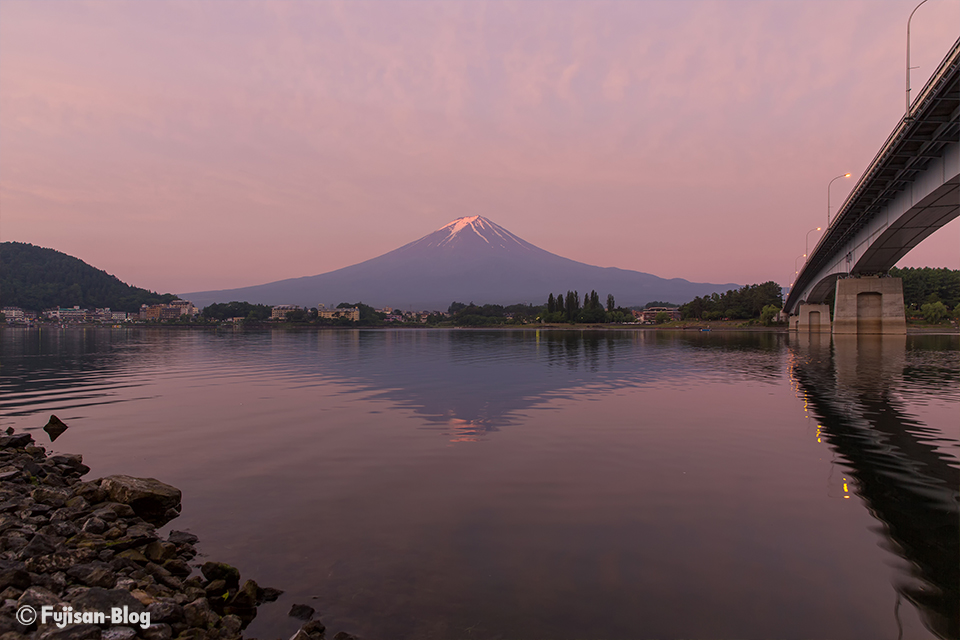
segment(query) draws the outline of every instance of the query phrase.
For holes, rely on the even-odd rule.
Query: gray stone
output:
[[[21,559],[31,558],[50,554],[54,552],[56,548],[56,543],[55,538],[41,534],[35,534],[31,540],[27,544],[18,554]]]
[[[241,618],[235,615],[228,614],[221,619],[220,623],[221,633],[226,637],[230,638],[239,636],[243,625]]]
[[[179,511],[182,495],[179,489],[152,478],[138,478],[122,475],[115,475],[102,479],[101,488],[109,494],[110,499],[128,505],[142,518],[148,521],[162,524],[166,522],[167,512],[171,509]]]
[[[30,577],[26,570],[23,562],[7,560],[0,560],[0,592],[10,586],[23,590],[27,588],[31,585]]]
[[[267,587],[263,589],[262,602],[272,602],[277,600],[285,591],[271,587]]]
[[[205,562],[201,567],[201,572],[209,581],[222,580],[226,583],[227,587],[237,588],[239,585],[240,574],[238,570],[229,564],[217,562]]]
[[[136,581],[132,579],[128,578],[119,578],[114,588],[123,589],[130,591],[136,588]]]
[[[293,604],[288,614],[288,616],[303,620],[309,620],[314,615],[315,611],[313,608],[308,605],[302,604]]]
[[[144,555],[150,560],[154,562],[160,562],[175,557],[176,553],[176,545],[168,542],[163,542],[156,540],[149,543],[144,551]]]
[[[118,519],[117,513],[112,509],[108,507],[99,507],[91,513],[91,519],[96,518],[105,524],[113,522]]]
[[[322,637],[325,632],[325,625],[318,620],[311,620],[303,625],[301,629],[312,636],[320,636]]]
[[[116,577],[109,564],[99,561],[95,561],[89,563],[77,564],[67,569],[66,574],[85,585],[93,587],[101,587],[107,589],[113,588],[116,582]]]
[[[10,586],[0,591],[0,602],[7,600],[17,601],[22,594],[24,590],[11,586]]]
[[[219,616],[212,609],[206,598],[198,598],[198,599],[184,606],[185,621],[191,627],[203,629],[211,629],[216,625],[219,620]]]
[[[72,487],[74,495],[82,497],[91,504],[96,504],[102,502],[106,499],[106,492],[101,489],[99,485],[99,481],[89,481],[87,482],[80,482]]]
[[[39,611],[45,605],[53,606],[58,604],[60,601],[58,596],[46,588],[38,586],[31,586],[21,595],[17,602],[17,607],[30,606]]]
[[[87,500],[81,496],[75,495],[66,501],[66,506],[79,511],[83,511],[88,510],[90,506]]]
[[[251,608],[262,602],[263,594],[263,590],[259,588],[256,582],[252,580],[247,580],[229,602],[229,606],[244,608]]]
[[[52,535],[64,538],[70,538],[78,532],[77,526],[73,522],[66,520],[59,520],[53,522],[42,530],[40,531],[48,535]]]
[[[68,429],[68,426],[64,423],[55,415],[51,415],[47,423],[42,429],[47,432],[52,443],[54,441]]]
[[[102,633],[101,640],[133,640],[136,635],[136,631],[129,627],[117,625],[107,628]]]
[[[130,611],[142,612],[146,607],[128,591],[124,589],[107,589],[93,586],[81,595],[70,601],[76,610],[84,610],[107,611],[114,607],[128,606]]]
[[[181,578],[185,578],[191,574],[192,570],[186,562],[177,558],[176,558],[165,561],[162,565],[170,574]]]
[[[0,447],[4,447],[23,448],[33,443],[33,437],[29,434],[25,433],[21,434],[4,435],[0,436]]]
[[[66,491],[50,488],[41,487],[32,491],[30,495],[36,502],[58,508],[64,506],[67,500],[71,497]]]
[[[184,607],[171,602],[156,602],[149,605],[147,609],[151,617],[151,622],[161,622],[170,624],[183,621],[185,620],[185,616]]]
[[[102,534],[106,529],[106,523],[100,518],[95,516],[91,516],[82,525],[81,529],[85,532],[96,534]]]
[[[41,477],[46,475],[46,471],[39,465],[32,461],[27,461],[23,463],[22,467],[22,471],[30,475],[30,476]]]
[[[199,539],[196,535],[186,532],[174,530],[171,530],[168,536],[168,542],[178,545],[184,544],[188,544],[192,545],[197,543]]]
[[[73,625],[68,625],[61,629],[54,625],[47,625],[53,628],[46,628],[39,637],[39,640],[101,640],[101,630],[97,625],[91,624],[75,624]]]
[[[135,511],[130,505],[115,501],[106,501],[97,505],[98,509],[106,508],[111,510],[120,518],[134,518],[136,515]]]
[[[217,579],[210,582],[205,588],[205,592],[208,597],[218,597],[227,592],[227,586],[225,581],[221,579]]]
[[[56,571],[52,573],[31,574],[31,581],[33,586],[41,586],[56,594],[61,594],[67,586],[67,581],[65,573],[61,571]]]
[[[56,454],[49,457],[50,462],[60,465],[74,466],[72,465],[82,464],[83,458],[81,454]]]
[[[139,635],[145,640],[170,640],[173,636],[172,630],[170,625],[165,623],[154,623],[151,617],[151,624],[147,629],[138,631]]]

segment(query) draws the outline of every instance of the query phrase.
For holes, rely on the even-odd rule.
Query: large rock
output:
[[[208,561],[201,566],[201,571],[205,578],[210,581],[223,580],[226,584],[226,588],[235,588],[239,587],[240,572],[236,568],[228,564],[224,563]]]
[[[111,608],[116,607],[121,608],[125,606],[131,611],[141,612],[146,610],[146,607],[129,592],[123,589],[108,589],[97,587],[92,587],[71,600],[75,611],[100,611],[109,612]]]
[[[51,415],[49,421],[43,428],[49,435],[51,442],[54,441],[68,429],[68,426],[64,423],[55,415]]]
[[[25,434],[7,435],[0,435],[0,447],[4,447],[23,448],[33,443],[33,438],[31,434],[23,433]]]
[[[113,588],[116,582],[117,578],[109,565],[101,561],[77,564],[70,567],[66,570],[66,574],[78,582],[91,587],[99,587],[107,589]]]
[[[19,553],[20,559],[24,559],[42,556],[52,554],[56,548],[56,540],[52,537],[41,534],[35,534],[26,546]]]
[[[11,586],[18,589],[26,589],[31,585],[31,580],[23,562],[0,559],[0,592]]]
[[[104,478],[99,487],[106,492],[111,500],[128,505],[143,519],[158,525],[164,524],[174,517],[179,512],[181,505],[181,490],[152,478],[138,478],[122,475],[115,475]]]
[[[102,631],[96,624],[78,624],[66,625],[63,629],[48,623],[48,628],[39,635],[39,640],[102,640]]]

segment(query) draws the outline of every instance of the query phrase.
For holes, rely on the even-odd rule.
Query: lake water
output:
[[[424,330],[263,331],[89,328],[0,330],[1,425],[27,430],[54,451],[82,453],[93,478],[118,473],[159,478],[184,490],[183,515],[166,527],[196,532],[206,557],[235,564],[244,577],[287,591],[278,602],[262,606],[247,637],[289,638],[299,623],[286,615],[292,603],[311,604],[331,632],[344,630],[371,640],[394,638],[957,638],[960,546],[960,341],[957,336],[851,337],[747,333]],[[53,412],[71,427],[53,443],[41,428]]]

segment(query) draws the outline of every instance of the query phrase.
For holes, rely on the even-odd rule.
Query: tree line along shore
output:
[[[117,278],[66,254],[24,243],[4,242],[0,254],[0,320],[9,323],[57,322],[178,324],[187,325],[275,323],[326,326],[377,326],[393,324],[423,326],[485,326],[543,324],[667,324],[677,321],[736,321],[748,325],[774,326],[783,303],[782,288],[772,281],[699,297],[687,302],[648,301],[644,306],[619,307],[611,294],[573,291],[546,292],[542,302],[506,305],[455,301],[445,310],[412,311],[393,308],[375,308],[362,302],[342,303],[333,309],[290,307],[278,315],[275,306],[238,301],[209,305],[200,311],[173,294],[161,294],[125,284]],[[943,268],[892,268],[888,274],[902,279],[907,321],[935,324],[948,322],[960,316],[960,271]]]

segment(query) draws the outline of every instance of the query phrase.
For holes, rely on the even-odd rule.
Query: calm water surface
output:
[[[293,602],[311,604],[331,631],[344,630],[368,638],[957,638],[959,630],[960,347],[957,336],[862,337],[844,340],[777,334],[427,330],[264,332],[92,329],[0,330],[1,422],[50,443],[41,427],[54,412],[71,427],[47,448],[83,454],[95,477],[116,473],[155,477],[184,490],[183,516],[167,526],[197,533],[206,556],[238,565],[244,577],[287,591],[277,603],[262,606],[247,635],[288,638],[299,625],[285,615]]]

